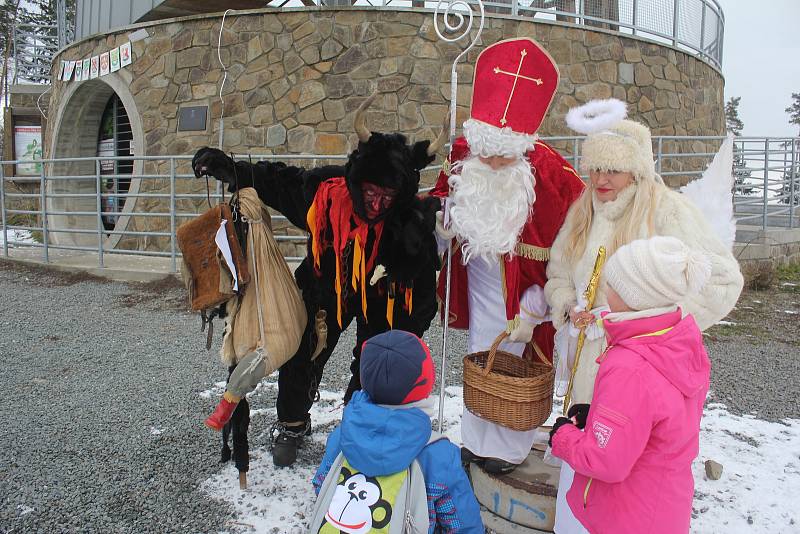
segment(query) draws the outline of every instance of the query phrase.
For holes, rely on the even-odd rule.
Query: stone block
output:
[[[246,74],[239,77],[236,81],[235,87],[239,91],[248,91],[255,88],[258,84],[258,78],[257,74]]]
[[[261,104],[251,111],[251,123],[257,126],[270,125],[274,123],[274,107],[270,104]]]
[[[199,66],[201,63],[202,58],[206,51],[202,48],[196,47],[197,48],[192,48],[178,52],[176,58],[176,65],[178,69]],[[133,64],[137,64],[142,60],[138,60]]]
[[[363,79],[375,79],[378,75],[380,64],[380,59],[372,59],[365,62],[350,72],[350,76],[352,80]]]
[[[653,84],[655,80],[651,71],[646,65],[641,63],[636,63],[634,69],[634,77],[636,85],[641,87],[648,86]]]
[[[417,102],[407,102],[399,106],[398,115],[399,113],[399,127],[403,130],[410,130],[419,128],[423,123],[423,119],[419,112]]]
[[[327,60],[332,58],[336,56],[340,53],[343,48],[341,44],[336,41],[332,39],[328,39],[323,43],[321,47],[320,56],[322,60]]]
[[[429,60],[422,60],[415,62],[411,77],[411,82],[415,84],[428,85],[439,83],[439,66],[438,62]]]
[[[625,47],[623,51],[625,61],[629,63],[637,63],[642,61],[641,53],[638,47]]]
[[[617,83],[617,62],[608,60],[610,61],[603,61],[598,64],[598,75],[600,80],[604,82],[613,83]]]
[[[307,65],[312,65],[316,63],[320,60],[320,53],[316,45],[312,45],[307,47],[300,51],[300,56]]]
[[[170,40],[164,40],[171,43],[171,49],[176,52],[191,47],[193,40],[193,33],[191,29],[187,28],[182,30]],[[154,45],[151,43],[147,50],[150,52],[149,47]],[[158,53],[157,50],[153,50],[152,53]],[[165,48],[160,54],[166,52]]]
[[[723,471],[723,466],[717,462],[710,459],[705,461],[705,470],[707,478],[711,480],[718,480],[721,478]]]
[[[314,141],[315,141],[314,129],[309,126],[302,126],[297,126],[289,130],[287,137],[289,151],[297,153],[311,153],[315,145]]]
[[[436,47],[432,42],[416,40],[412,44],[409,52],[412,57],[431,59],[438,59],[440,55]]]
[[[286,73],[290,74],[302,67],[305,63],[301,57],[297,53],[290,51],[285,54],[284,57],[283,63]]]
[[[244,93],[244,101],[247,108],[254,108],[262,104],[265,104],[271,102],[271,95],[267,88],[260,87]]]
[[[317,30],[315,25],[311,20],[307,20],[295,29],[292,33],[292,38],[296,41],[314,33]]]
[[[642,96],[639,100],[638,107],[640,112],[644,113],[650,111],[654,109],[654,105],[652,101],[646,96]]]
[[[269,84],[269,89],[272,96],[273,101],[277,101],[282,97],[289,91],[290,87],[288,81],[284,78],[280,78]]]
[[[380,92],[396,92],[400,89],[408,84],[406,76],[396,76],[380,77],[377,81],[377,90]]]
[[[339,155],[348,153],[347,146],[347,136],[340,134],[317,134],[314,147],[315,148],[314,152],[318,154],[330,154]]]
[[[335,121],[344,118],[345,114],[344,103],[340,100],[327,99],[323,101],[323,109],[324,115],[326,120]]]
[[[301,124],[316,124],[324,120],[322,103],[317,103],[304,109],[297,114],[297,121]]]
[[[328,98],[340,98],[354,94],[354,88],[352,80],[346,75],[341,75],[337,76],[328,76],[326,80]]]
[[[304,108],[321,101],[326,97],[324,86],[320,82],[310,81],[301,86],[299,98],[297,102],[300,108]]]
[[[620,84],[634,84],[634,67],[632,63],[618,63],[618,80]]]
[[[336,60],[331,71],[335,74],[348,73],[368,59],[366,52],[360,47],[360,46],[356,46],[349,49]]]

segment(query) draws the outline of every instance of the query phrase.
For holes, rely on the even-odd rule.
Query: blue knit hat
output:
[[[360,358],[360,376],[362,387],[376,404],[401,405],[427,398],[431,393],[435,379],[435,370],[428,346],[414,334],[399,330],[391,330],[368,339],[363,345]]]

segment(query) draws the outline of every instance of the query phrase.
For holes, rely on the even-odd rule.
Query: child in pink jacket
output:
[[[694,486],[691,465],[699,450],[699,427],[709,383],[710,363],[703,345],[701,333],[691,315],[683,316],[677,304],[698,291],[710,276],[711,266],[706,256],[688,249],[678,238],[655,237],[632,242],[618,249],[608,261],[604,272],[610,309],[602,318],[609,346],[597,360],[600,365],[591,405],[571,406],[571,419],[559,418],[551,431],[552,453],[567,462],[575,471],[573,483],[567,495],[567,501],[574,515],[590,533],[638,534],[685,533],[689,531]]]

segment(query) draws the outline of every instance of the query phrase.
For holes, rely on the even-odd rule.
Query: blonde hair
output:
[[[661,194],[667,190],[665,186],[651,179],[644,179],[636,178],[634,183],[629,185],[637,188],[633,199],[624,213],[617,222],[612,241],[608,246],[607,255],[609,256],[620,247],[634,240],[644,237],[653,237],[655,230],[655,213]],[[577,201],[573,203],[568,212],[565,223],[568,230],[568,245],[565,255],[570,264],[575,264],[585,251],[587,239],[592,225],[594,213],[592,198],[593,194],[593,188],[590,182]],[[647,236],[641,236],[639,232],[643,221],[647,226]]]

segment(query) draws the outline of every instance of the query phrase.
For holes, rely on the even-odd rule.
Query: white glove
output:
[[[372,277],[369,282],[370,286],[374,286],[378,281],[386,275],[386,269],[381,263],[374,268]]]
[[[445,228],[443,221],[443,211],[436,211],[436,224],[435,226],[436,232],[441,239],[448,241],[455,237],[455,232],[450,228]]]
[[[610,310],[608,306],[600,306],[588,311],[595,316],[595,320],[585,328],[586,339],[593,340],[603,337],[605,334],[600,317],[602,312]],[[579,337],[580,329],[574,326],[571,321],[568,321],[570,335],[573,337]],[[573,311],[578,312],[584,311],[584,308],[579,304],[573,308]]]
[[[534,329],[534,325],[522,320],[520,320],[518,324],[509,335],[509,340],[513,342],[522,343],[527,343],[531,341]]]

